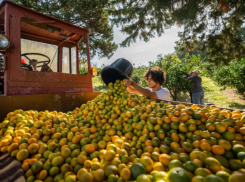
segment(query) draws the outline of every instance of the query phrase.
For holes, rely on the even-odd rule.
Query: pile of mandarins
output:
[[[27,182],[40,181],[53,182],[100,182],[104,181],[115,182],[133,181],[140,182],[217,182],[229,182],[244,181],[245,177],[245,113],[237,111],[222,110],[214,106],[200,108],[197,104],[190,107],[181,104],[177,105],[148,99],[146,97],[127,93],[123,81],[117,80],[115,84],[109,83],[109,90],[101,94],[91,101],[72,111],[65,113],[54,111],[45,111],[39,112],[32,110],[27,111],[19,110],[8,113],[6,118],[0,124],[0,152],[7,152],[13,157],[22,162],[22,166]]]

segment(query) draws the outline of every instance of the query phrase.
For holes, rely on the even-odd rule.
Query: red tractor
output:
[[[93,74],[90,61],[89,48],[89,42],[88,37],[89,31],[85,29],[72,24],[32,10],[9,1],[3,1],[0,6],[0,91],[0,120],[3,120],[7,113],[14,110],[19,109],[27,110],[31,109],[36,110],[54,110],[66,112],[97,96],[100,93],[93,93],[92,78]]]

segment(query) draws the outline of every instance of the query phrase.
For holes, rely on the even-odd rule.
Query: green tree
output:
[[[86,75],[88,72],[88,63],[86,59],[79,59],[79,74],[82,75]]]
[[[115,7],[115,11],[111,11],[112,15],[112,20],[114,24],[121,27],[122,32],[129,36],[121,43],[121,46],[128,46],[139,38],[148,41],[153,37],[162,35],[164,31],[174,25],[183,26],[185,31],[179,33],[179,37],[178,46],[185,45],[189,48],[191,48],[191,43],[204,42],[203,50],[204,48],[207,52],[207,60],[217,63],[223,62],[227,63],[233,59],[239,59],[245,56],[245,51],[244,36],[240,36],[239,34],[244,27],[245,11],[245,4],[243,0],[190,0],[186,1],[180,0],[136,0],[113,0]]]
[[[97,54],[99,58],[106,57],[110,58],[113,54],[116,49],[117,49],[117,45],[113,41],[113,25],[110,24],[109,20],[109,16],[108,9],[111,7],[110,0],[100,0],[102,1],[96,0],[91,1],[89,0],[48,0],[50,1],[44,0],[11,0],[14,2],[42,13],[55,17],[87,29],[90,31],[89,37],[90,43],[89,45],[90,49],[90,56],[93,57]]]
[[[134,69],[132,76],[131,74],[132,81],[133,80],[138,84],[144,87],[147,87],[148,86],[146,81],[143,77],[144,73],[146,72],[148,68],[145,66],[141,66],[135,67],[135,64],[134,67],[133,65]]]
[[[200,55],[202,60],[205,62],[206,61],[206,57],[207,53],[206,50],[202,50],[204,49],[204,43],[202,42],[198,42],[196,45],[194,42],[190,44],[177,45],[175,48],[174,46],[175,50],[175,51],[179,59],[183,59],[187,53],[190,55],[196,55],[196,56]]]
[[[245,57],[238,62],[234,61],[231,62],[227,65],[222,66],[218,66],[213,69],[213,75],[212,77],[216,83],[224,88],[224,89],[229,86],[232,87],[234,87],[237,91],[239,93],[245,95],[245,81],[244,83],[245,77]]]

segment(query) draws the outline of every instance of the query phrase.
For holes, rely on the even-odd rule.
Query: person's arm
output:
[[[185,79],[186,81],[189,80],[193,80],[193,76],[192,76],[190,77],[189,77]]]
[[[127,88],[126,88],[128,92],[138,94],[142,94],[139,92],[131,86],[127,86]]]
[[[140,93],[145,96],[149,98],[155,99],[159,99],[158,98],[156,93],[144,88],[140,86],[132,80],[131,79],[128,79],[125,81],[125,85],[128,87],[133,87],[135,91],[136,90],[139,94]]]

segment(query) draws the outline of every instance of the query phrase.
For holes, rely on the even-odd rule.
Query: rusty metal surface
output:
[[[63,43],[57,33],[54,37],[50,36],[46,30],[41,30],[41,28],[37,26],[33,28],[33,26],[30,30],[26,24],[21,24],[21,18],[25,18],[33,20],[38,25],[46,22],[55,27],[61,28],[63,30],[58,34],[64,33],[68,35],[72,33],[88,37],[89,31],[80,27],[76,26],[64,21],[51,17],[7,1],[3,1],[0,6],[0,21],[4,21],[4,28],[5,34],[10,40],[10,47],[7,49],[5,54],[7,59],[6,64],[6,68],[4,76],[4,93],[9,96],[13,95],[48,94],[54,94],[88,92],[93,92],[92,83],[91,69],[88,70],[88,74],[86,75],[58,73],[52,72],[35,72],[23,70],[20,65],[21,43],[21,36],[32,39],[32,40],[41,41],[48,43],[58,44],[60,40],[58,61],[61,65],[62,56],[62,45],[67,43]],[[78,41],[81,36],[74,36],[70,41]],[[90,68],[90,62],[89,49],[87,50],[88,66]],[[21,35],[21,25],[24,31]],[[63,70],[59,64],[59,71]],[[86,43],[88,46],[88,39]]]
[[[49,94],[31,95],[27,95],[5,96],[0,96],[0,121],[1,123],[8,113],[17,109],[28,110],[33,110],[42,111],[46,110],[55,111],[53,110],[65,112],[74,110],[76,107],[80,107],[81,105],[82,104],[87,102],[88,101],[93,99],[101,93],[102,92],[85,92],[83,93],[78,93],[56,94]]]
[[[69,31],[59,28],[61,30],[57,31],[54,31],[57,27],[52,25],[51,25],[48,27],[46,23],[40,23],[42,24],[36,23],[39,21],[35,21],[28,18],[21,18],[21,36],[22,38],[38,40],[38,39],[41,40],[43,39],[51,43],[58,44],[64,40],[65,39],[61,37],[58,35],[62,34],[67,36],[71,38],[66,42],[78,42],[81,38],[81,37],[86,35],[86,32],[79,32],[79,34],[74,34],[73,32]],[[50,33],[49,29],[52,29],[54,32]]]
[[[62,23],[62,22],[68,25],[69,26],[78,27],[76,28],[82,29],[82,30],[87,32],[88,34],[89,32],[89,30],[82,28],[78,26],[72,24],[68,22],[66,22],[62,20],[46,15],[34,10],[32,10],[23,6],[20,5],[7,0],[3,0],[0,5],[0,9],[6,5],[6,4],[10,4],[14,6],[19,7],[22,9],[24,9],[30,12],[33,12],[37,14],[41,14],[40,15],[45,17],[49,19],[47,20],[43,20],[43,22],[51,22],[53,24],[54,22],[52,21],[58,21]]]

